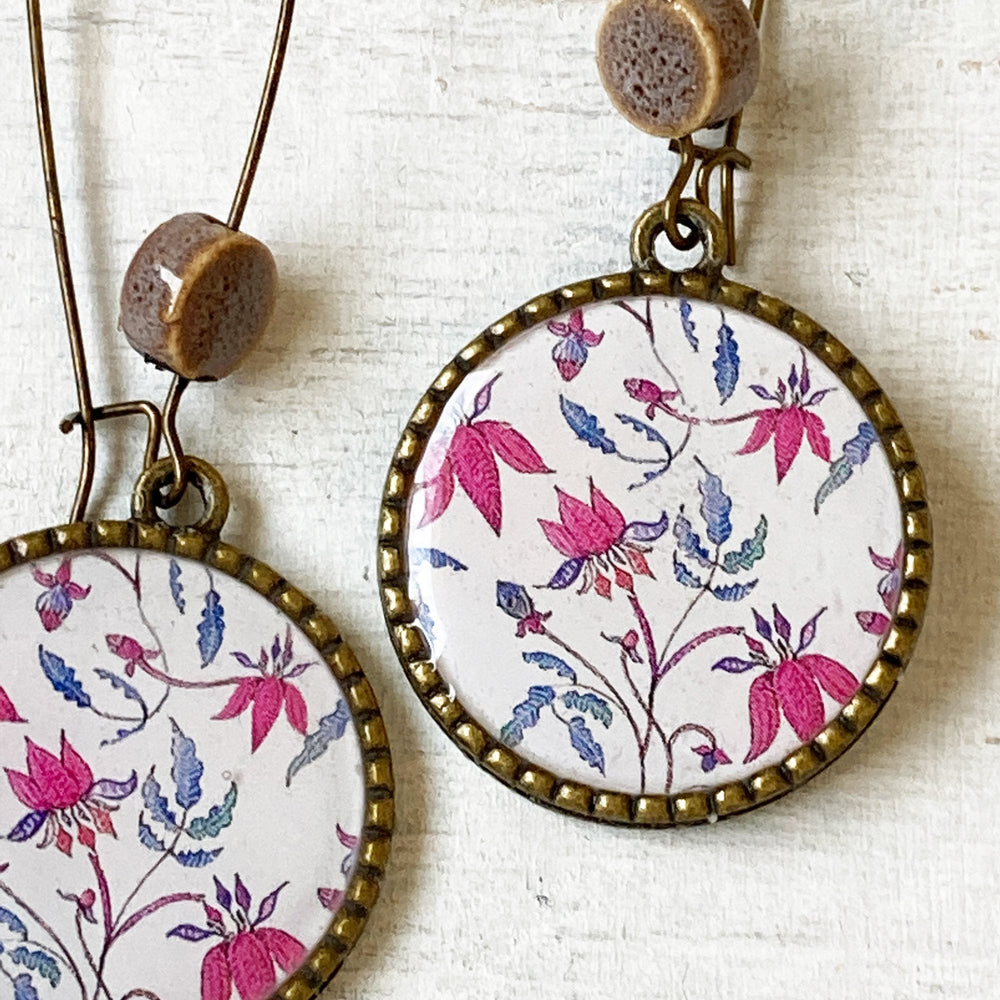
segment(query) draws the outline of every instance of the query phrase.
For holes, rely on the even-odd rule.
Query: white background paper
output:
[[[598,0],[416,0],[351,4],[300,0],[285,81],[245,225],[276,253],[284,289],[267,343],[225,384],[192,388],[180,421],[189,449],[219,466],[234,493],[229,539],[275,565],[336,615],[378,688],[396,753],[399,825],[388,883],[365,936],[328,993],[337,1000],[495,997],[811,1000],[986,1000],[997,994],[1000,921],[1000,778],[999,502],[1000,342],[997,296],[1000,237],[1000,8],[983,0],[772,2],[762,83],[745,116],[743,145],[755,166],[739,183],[740,278],[795,304],[844,338],[888,390],[916,442],[935,504],[938,562],[930,621],[904,685],[870,733],[831,771],[780,804],[713,828],[659,834],[606,830],[538,809],[463,760],[417,703],[399,672],[381,623],[373,565],[378,500],[389,456],[413,404],[441,365],[485,325],[542,289],[625,266],[631,221],[667,188],[674,164],[663,143],[636,132],[610,109],[591,58]],[[183,4],[47,2],[54,120],[82,312],[100,402],[126,395],[162,397],[168,380],[142,364],[115,331],[119,283],[132,253],[152,227],[181,210],[227,214],[263,76],[277,3],[198,0]],[[75,407],[36,147],[23,8],[9,4],[0,15],[2,173],[0,276],[0,533],[8,535],[62,521],[72,501],[78,441],[58,434],[57,419]],[[95,512],[121,517],[142,453],[138,426],[105,429]]]

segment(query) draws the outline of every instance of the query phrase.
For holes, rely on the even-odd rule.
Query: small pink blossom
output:
[[[887,614],[876,611],[858,611],[856,617],[863,630],[877,636],[884,636],[890,629],[892,622],[891,616],[895,613],[898,604],[902,580],[903,547],[901,542],[892,557],[881,556],[869,548],[870,558],[874,566],[885,573],[878,585],[878,592]]]
[[[125,674],[130,677],[134,675],[136,667],[150,669],[149,660],[160,656],[160,650],[145,649],[138,641],[131,637],[118,634],[108,634],[105,639],[110,651],[125,661]]]
[[[783,482],[799,452],[804,436],[815,455],[827,463],[831,461],[830,444],[823,420],[809,409],[818,404],[831,390],[823,390],[810,394],[811,380],[804,351],[800,371],[793,364],[787,385],[783,379],[779,379],[776,391],[772,393],[759,384],[750,387],[759,397],[778,403],[776,407],[756,411],[756,422],[745,444],[736,454],[743,455],[754,453],[765,447],[773,438],[775,447],[775,461],[778,483]]]
[[[261,901],[254,916],[252,912],[252,897],[237,873],[235,881],[235,893],[231,893],[216,879],[216,898],[222,909],[204,904],[207,925],[181,924],[169,931],[167,936],[190,942],[200,942],[215,937],[223,939],[206,952],[201,966],[201,1000],[229,1000],[234,987],[241,1000],[262,1000],[273,993],[278,981],[275,966],[287,975],[297,970],[306,958],[307,950],[300,941],[283,930],[262,925],[274,914],[280,892],[287,883],[281,885]]]
[[[283,707],[289,724],[304,736],[308,727],[308,712],[306,703],[301,693],[291,680],[300,676],[313,664],[309,662],[292,663],[294,658],[291,631],[287,629],[283,648],[278,635],[274,640],[270,654],[263,647],[256,662],[244,653],[238,652],[232,654],[242,667],[256,671],[257,675],[240,680],[223,709],[212,718],[225,721],[237,717],[251,706],[251,752],[256,752],[274,725]]]
[[[560,522],[538,519],[544,535],[557,551],[567,558],[547,585],[551,589],[566,589],[583,574],[582,594],[593,588],[599,596],[611,599],[612,581],[622,590],[631,593],[634,588],[634,575],[654,577],[644,554],[649,551],[638,542],[656,540],[667,530],[666,514],[655,524],[627,523],[622,513],[591,480],[589,505],[556,487]]]
[[[803,743],[815,738],[827,723],[823,692],[842,707],[859,691],[860,683],[846,667],[827,656],[806,652],[816,637],[817,623],[826,609],[822,609],[802,627],[797,644],[792,641],[790,623],[775,605],[771,622],[754,610],[757,634],[772,647],[773,653],[769,653],[763,641],[748,635],[744,636],[751,658],[727,657],[714,664],[713,669],[738,674],[761,669],[765,671],[752,682],[749,693],[749,712],[752,742],[743,763],[751,763],[770,748],[779,733],[782,714]]]
[[[561,339],[553,348],[552,356],[561,377],[566,382],[573,380],[581,371],[588,358],[588,348],[599,347],[605,335],[603,331],[598,334],[586,328],[582,309],[576,309],[571,312],[567,323],[552,321],[548,323],[548,330]]]
[[[36,602],[36,608],[45,631],[51,632],[57,629],[71,612],[74,602],[85,599],[90,593],[91,588],[81,586],[71,580],[71,560],[67,558],[62,561],[54,575],[42,571],[36,568],[32,569],[33,579],[45,589]]]
[[[419,486],[423,492],[424,512],[418,526],[424,526],[440,518],[448,508],[454,495],[456,481],[495,533],[500,535],[503,515],[500,475],[498,458],[517,473],[536,474],[552,472],[529,441],[509,423],[493,420],[479,419],[491,403],[493,386],[501,376],[497,375],[477,393],[472,414],[461,422],[446,444],[436,443],[429,451],[424,465],[431,473]]]
[[[59,850],[68,855],[72,852],[72,828],[76,828],[78,841],[92,851],[96,843],[95,831],[115,835],[110,812],[117,807],[109,803],[128,797],[136,788],[136,772],[123,782],[106,779],[95,781],[92,769],[70,743],[63,731],[59,758],[27,737],[26,742],[26,772],[4,768],[10,787],[17,799],[30,810],[7,835],[8,841],[23,842],[43,832],[42,847],[54,842]]]

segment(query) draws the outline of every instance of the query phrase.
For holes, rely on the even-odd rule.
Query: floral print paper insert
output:
[[[299,967],[325,932],[353,873],[365,805],[359,741],[339,686],[309,640],[258,593],[198,563],[153,552],[85,550],[0,574],[0,827],[0,978],[18,1000],[75,995],[92,1000],[144,997],[148,1000],[262,1000]]]
[[[529,329],[468,376],[449,401],[418,469],[409,522],[411,595],[439,671],[471,714],[501,741],[559,776],[630,793],[674,793],[744,778],[813,739],[855,693],[876,658],[899,600],[902,514],[888,461],[858,402],[829,370],[790,337],[755,318],[704,303],[654,297],[595,304]]]

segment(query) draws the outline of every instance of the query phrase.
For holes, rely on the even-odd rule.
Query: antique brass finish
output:
[[[358,864],[345,893],[345,901],[332,917],[328,930],[303,964],[273,996],[270,1000],[316,1000],[359,938],[378,895],[389,857],[394,818],[394,784],[389,744],[372,688],[333,620],[323,614],[309,598],[266,565],[218,539],[216,532],[192,527],[174,528],[157,519],[150,521],[154,491],[170,473],[170,459],[165,459],[146,473],[137,485],[134,501],[137,516],[127,521],[76,522],[16,537],[0,545],[0,573],[53,554],[68,554],[85,549],[118,548],[158,551],[201,562],[213,571],[232,577],[263,596],[305,634],[340,685],[360,740],[365,786],[365,819],[358,850]],[[211,529],[228,508],[221,476],[205,463],[191,457],[191,483],[205,490],[209,508],[207,527]],[[312,822],[308,815],[303,814],[302,823]]]
[[[701,824],[747,812],[782,796],[816,775],[854,744],[889,698],[911,657],[924,617],[932,567],[932,530],[923,477],[908,436],[889,400],[869,373],[841,342],[809,317],[781,301],[721,275],[727,252],[724,221],[699,202],[680,200],[679,213],[697,229],[707,248],[702,266],[679,274],[657,266],[651,243],[664,226],[661,206],[652,206],[637,223],[631,246],[638,269],[584,281],[538,296],[486,329],[445,367],[418,404],[400,440],[386,479],[380,521],[378,566],[383,612],[401,665],[420,700],[452,740],[473,760],[507,785],[538,803],[605,823],[650,827]],[[859,403],[878,434],[893,473],[902,510],[903,576],[899,605],[879,657],[866,676],[858,693],[812,742],[791,753],[780,764],[709,791],[688,791],[674,795],[627,795],[566,780],[535,765],[495,739],[464,709],[429,658],[429,648],[410,597],[406,544],[411,493],[426,444],[449,399],[463,379],[508,342],[539,323],[566,310],[626,296],[687,297],[746,313],[791,336],[834,374]]]

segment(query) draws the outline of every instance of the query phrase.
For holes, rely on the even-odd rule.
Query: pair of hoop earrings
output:
[[[630,270],[574,283],[533,299],[487,328],[444,369],[415,409],[392,460],[380,514],[378,568],[386,622],[406,675],[426,708],[463,751],[505,784],[545,805],[604,823],[657,827],[711,822],[756,808],[792,790],[832,762],[860,736],[890,695],[911,654],[923,617],[931,568],[931,528],[921,474],[898,416],[872,377],[834,336],[791,306],[723,276],[735,253],[734,172],[750,163],[737,146],[741,110],[757,83],[762,0],[613,0],[599,30],[598,67],[614,104],[634,125],[669,139],[681,162],[665,199],[643,212],[632,231]],[[293,7],[285,0],[250,151],[227,222],[187,213],[160,226],[138,250],[122,286],[121,328],[134,348],[175,377],[162,409],[149,401],[93,405],[63,226],[48,110],[38,0],[28,2],[43,162],[81,406],[63,427],[83,429],[83,469],[69,524],[14,537],[0,549],[0,598],[17,629],[5,632],[0,680],[4,815],[13,816],[0,865],[0,924],[17,940],[0,952],[0,968],[21,1000],[37,1000],[49,987],[105,998],[306,999],[322,990],[358,937],[379,891],[393,826],[393,781],[387,736],[370,683],[331,619],[281,575],[220,539],[228,511],[227,486],[212,465],[183,452],[175,415],[189,380],[224,378],[251,351],[271,316],[277,275],[267,247],[239,231],[279,78]],[[124,415],[148,420],[146,458],[127,521],[87,520],[98,422]],[[206,509],[194,526],[170,526],[162,516],[193,485]],[[684,270],[667,270],[657,252],[660,238],[701,258]]]

